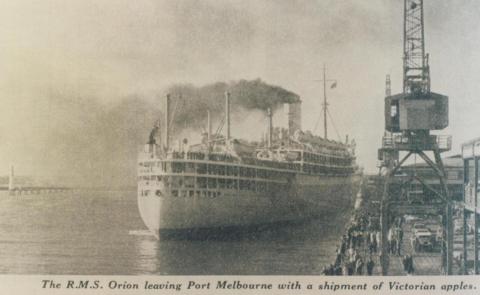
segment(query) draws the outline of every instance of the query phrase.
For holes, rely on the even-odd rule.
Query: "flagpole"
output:
[[[329,80],[326,77],[326,66],[324,62],[323,67],[323,79],[321,80],[315,80],[313,81],[323,82],[324,97],[322,107],[323,105],[324,125],[324,138],[328,140],[328,126],[327,124],[328,106],[326,90],[327,86],[327,82],[333,82],[332,86],[331,84],[331,88],[332,88],[336,87],[336,83],[337,81],[333,79]],[[315,128],[316,130],[316,125]]]

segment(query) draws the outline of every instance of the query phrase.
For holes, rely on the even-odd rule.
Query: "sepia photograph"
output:
[[[480,198],[480,51],[480,2],[463,0],[343,0],[255,1],[221,0],[88,0],[2,1],[0,5],[0,202],[0,275],[53,276],[232,276],[240,279],[215,282],[212,289],[252,289],[242,276],[329,276],[376,277],[463,276],[479,274]],[[96,282],[92,279],[87,283],[74,281],[67,289],[139,289],[125,280]],[[416,281],[411,290],[428,290],[431,280]],[[39,279],[36,289],[55,288],[54,281]],[[162,280],[164,289],[175,289],[174,281]],[[294,279],[282,289],[296,289]]]

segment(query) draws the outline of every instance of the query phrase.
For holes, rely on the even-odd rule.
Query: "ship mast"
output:
[[[323,111],[324,113],[324,138],[327,139],[328,137],[327,117],[327,108],[328,106],[326,92],[326,68],[324,63],[323,71],[324,93]]]
[[[324,94],[322,108],[323,106],[324,126],[324,138],[328,140],[328,129],[327,120],[328,110],[327,93],[326,88],[327,90],[327,82],[332,82],[330,88],[335,88],[337,84],[337,80],[333,79],[327,79],[326,76],[326,67],[324,63],[323,68],[323,79],[321,80],[315,80],[318,81],[323,82],[323,89]]]

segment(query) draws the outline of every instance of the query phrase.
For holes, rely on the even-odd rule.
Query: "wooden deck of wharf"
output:
[[[400,255],[393,254],[389,254],[387,276],[403,276],[407,275],[402,262],[405,255],[411,255],[413,258],[413,263],[414,271],[412,275],[443,275],[442,262],[442,255],[438,245],[431,251],[415,251],[412,246],[411,240],[413,236],[412,226],[417,222],[424,223],[432,232],[435,236],[436,231],[440,226],[440,220],[428,219],[420,217],[411,218],[406,218],[402,225],[402,229],[404,233],[401,248]],[[382,269],[380,261],[380,251],[381,247],[379,244],[377,253],[370,253],[366,242],[360,247],[355,250],[359,253],[365,264],[370,256],[374,262],[374,266],[372,275],[377,276],[382,276]],[[371,215],[376,215],[380,213],[371,206],[370,199],[373,192],[364,186],[358,197],[362,199],[356,207],[357,212],[367,212]],[[367,275],[366,268],[363,273]]]
[[[412,229],[413,221],[408,221],[403,224],[404,235],[400,255],[393,254],[389,254],[388,275],[391,276],[402,276],[407,275],[403,265],[402,260],[405,255],[412,255],[413,259],[414,272],[413,275],[442,275],[442,259],[441,252],[437,249],[431,252],[423,251],[415,251],[411,244],[411,238],[413,234]],[[382,272],[380,260],[380,250],[376,253],[372,253],[371,256],[374,263],[373,276],[381,276]],[[356,249],[365,262],[370,256],[370,254],[365,242],[360,249]]]
[[[435,250],[430,252],[424,251],[415,251],[412,246],[411,239],[413,235],[412,227],[415,222],[427,223],[425,220],[419,220],[413,221],[409,220],[404,223],[402,227],[404,234],[402,243],[400,256],[392,254],[389,254],[388,275],[406,275],[403,265],[402,260],[405,255],[411,255],[413,258],[413,265],[414,271],[413,275],[442,275],[442,257],[441,252],[438,246],[433,249]],[[428,226],[434,233],[439,226],[436,225]],[[381,275],[381,268],[379,267],[376,274]]]

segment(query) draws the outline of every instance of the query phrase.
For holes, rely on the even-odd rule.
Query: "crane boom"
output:
[[[403,85],[403,89],[404,93],[430,93],[430,77],[428,59],[428,54],[425,54],[424,23],[423,6],[423,0],[404,0],[404,46],[403,69],[404,78]]]

